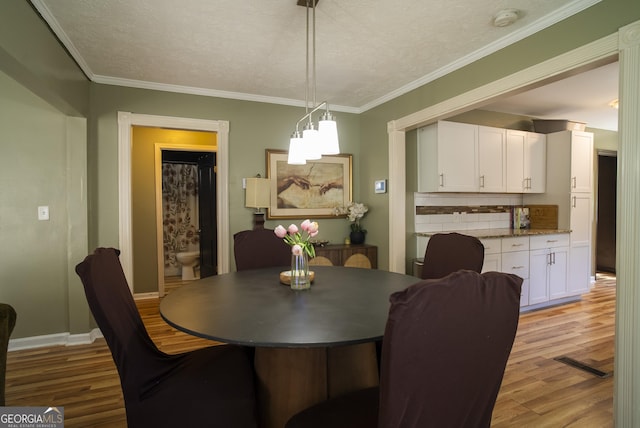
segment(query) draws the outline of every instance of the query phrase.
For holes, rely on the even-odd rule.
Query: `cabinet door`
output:
[[[512,193],[520,193],[524,192],[524,153],[526,137],[526,131],[507,130],[506,137],[506,191]]]
[[[546,188],[546,136],[542,134],[526,132],[526,142],[524,152],[524,159],[523,164],[525,184],[525,193],[544,193]]]
[[[478,168],[479,172],[478,183],[480,192],[504,192],[506,188],[505,181],[506,178],[504,164],[506,159],[505,154],[505,150],[506,130],[499,128],[480,126],[478,128]]]
[[[593,133],[574,131],[571,134],[571,192],[579,192],[590,193],[592,188],[593,154]]]
[[[549,291],[547,287],[547,267],[549,263],[549,253],[545,248],[540,250],[535,250],[530,252],[530,265],[529,288],[529,305],[546,302],[549,300]]]
[[[484,254],[484,260],[482,269],[482,273],[491,271],[496,272],[501,272],[501,254]]]
[[[592,203],[591,193],[572,193],[570,197],[570,227],[571,231],[570,236],[571,246],[589,246],[591,241],[592,227],[591,221]]]
[[[568,294],[568,276],[569,254],[569,247],[550,248],[548,272],[549,292],[549,298],[550,300],[567,296]]]
[[[438,151],[437,159],[438,159],[439,190],[456,192],[465,191],[477,191],[478,186],[477,163],[477,125],[449,122],[438,122],[438,139],[437,143]]]
[[[570,265],[568,291],[568,295],[578,295],[588,292],[590,288],[590,267],[591,255],[590,246],[570,247]]]

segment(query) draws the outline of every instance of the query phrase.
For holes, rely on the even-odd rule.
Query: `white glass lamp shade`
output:
[[[334,117],[329,112],[325,112],[321,117],[319,123],[319,131],[321,142],[321,153],[324,155],[334,155],[340,153],[339,142],[337,130],[337,125]]]
[[[291,136],[288,154],[288,159],[287,163],[295,165],[302,165],[306,164],[306,152],[304,142],[300,133],[297,131]]]
[[[303,131],[303,138],[305,150],[305,156],[306,160],[320,160],[322,155],[321,151],[320,142],[319,131],[314,128],[312,123],[308,123]]]
[[[270,180],[266,178],[246,178],[246,193],[245,206],[247,207],[260,209],[261,208],[268,208],[270,201]]]

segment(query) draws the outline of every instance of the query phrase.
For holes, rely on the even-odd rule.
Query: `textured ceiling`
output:
[[[293,0],[31,0],[90,79],[94,82],[303,106],[305,97],[305,37],[306,11]],[[361,112],[430,81],[572,15],[600,0],[320,0],[316,9],[317,101],[328,100],[333,110]],[[508,27],[491,26],[494,14],[505,8],[519,9],[520,20]]]

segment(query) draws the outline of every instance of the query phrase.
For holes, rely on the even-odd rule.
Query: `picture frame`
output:
[[[266,149],[266,165],[267,177],[270,181],[270,204],[267,211],[267,219],[294,218],[308,218],[314,220],[320,218],[335,218],[334,210],[335,206],[346,206],[352,199],[352,154],[325,155],[319,160],[307,161],[306,165],[291,165],[287,164],[288,152],[283,150]]]

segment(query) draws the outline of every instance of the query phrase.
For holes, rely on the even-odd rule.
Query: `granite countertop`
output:
[[[414,234],[418,236],[430,237],[438,233],[444,233],[455,232],[476,237],[481,239],[494,238],[503,238],[516,237],[540,235],[556,234],[565,233],[570,233],[570,230],[566,229],[514,229],[504,228],[502,229],[482,229],[466,230],[435,232],[418,232]]]

